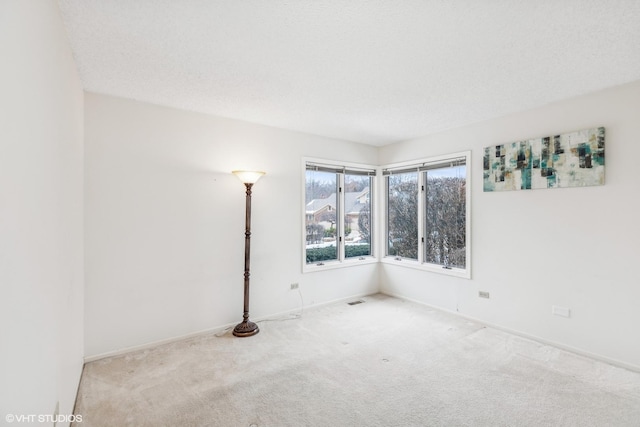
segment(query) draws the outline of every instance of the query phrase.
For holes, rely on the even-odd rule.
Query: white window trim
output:
[[[378,240],[378,211],[377,190],[380,170],[377,166],[318,158],[308,157],[303,157],[302,160],[302,216],[302,272],[305,273],[329,270],[339,268],[345,268],[354,266],[378,263],[380,260],[378,246],[376,243]],[[372,242],[371,247],[372,255],[356,258],[345,258],[344,219],[344,215],[337,215],[336,220],[338,224],[340,235],[342,238],[338,247],[339,255],[337,260],[324,261],[316,264],[306,264],[306,208],[305,198],[306,186],[306,167],[308,163],[316,163],[320,165],[325,165],[332,166],[366,170],[373,170],[377,172],[372,181],[374,188],[370,188],[371,208],[373,227],[371,231],[371,238]],[[344,189],[344,175],[341,173],[339,185]],[[344,199],[344,191],[339,196],[343,199],[336,204],[339,206],[343,205]]]
[[[458,157],[464,157],[466,164],[466,182],[465,186],[466,206],[466,216],[465,220],[466,234],[465,260],[466,268],[447,268],[423,262],[424,245],[420,244],[418,251],[418,260],[386,256],[387,225],[386,198],[386,186],[382,184],[377,185],[378,191],[378,201],[377,228],[377,235],[381,237],[376,239],[377,249],[375,253],[381,254],[380,260],[383,264],[394,265],[462,278],[471,279],[471,177],[471,151],[460,152],[397,163],[382,166],[380,170],[393,169],[401,169],[431,163],[445,162],[447,160]],[[421,201],[418,206],[420,220],[418,222],[419,242],[424,234],[424,220],[423,204]],[[419,173],[419,189],[423,182],[423,174]],[[378,179],[385,180],[383,175],[378,172]]]

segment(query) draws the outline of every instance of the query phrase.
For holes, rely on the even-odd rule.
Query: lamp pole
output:
[[[250,249],[251,227],[251,197],[253,184],[265,173],[263,172],[234,171],[233,173],[241,179],[245,186],[246,190],[245,227],[245,244],[244,267],[244,295],[243,318],[242,322],[235,326],[233,330],[233,335],[239,337],[246,337],[254,335],[258,333],[259,329],[257,325],[249,320],[249,305],[250,283]]]

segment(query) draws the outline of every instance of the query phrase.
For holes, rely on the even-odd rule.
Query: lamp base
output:
[[[259,331],[257,324],[249,321],[245,321],[235,326],[233,331],[233,335],[239,337],[247,337],[252,336],[258,333]]]

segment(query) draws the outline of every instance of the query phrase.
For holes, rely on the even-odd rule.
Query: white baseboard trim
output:
[[[160,340],[149,342],[144,344],[126,347],[116,350],[85,357],[84,360],[85,364],[105,358],[118,356],[137,351],[149,349],[160,345],[169,344],[174,342],[207,334],[219,333],[230,327],[234,327],[236,323],[229,324],[218,326],[208,329]]]
[[[485,326],[538,342],[586,357],[596,360],[618,367],[640,373],[640,366],[632,364],[590,352],[580,349],[523,332],[504,327],[497,324],[490,323],[479,319],[437,306],[426,303],[422,301],[407,297],[387,291],[380,291],[382,294],[419,304],[433,309],[448,313],[462,318],[467,319]]]
[[[239,322],[234,322],[199,331],[150,342],[139,345],[127,347],[112,351],[84,357],[84,364],[106,358],[124,355],[132,352],[149,349],[158,346],[196,337],[209,334],[217,334],[233,327]],[[277,320],[284,317],[302,313],[307,310],[314,309],[341,302],[377,294],[377,291],[372,293],[362,293],[339,298],[328,301],[301,307],[257,318],[250,319],[256,323],[269,320]]]

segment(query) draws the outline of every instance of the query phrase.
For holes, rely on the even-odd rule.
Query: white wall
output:
[[[638,177],[638,160],[640,156],[640,81],[630,84],[499,119],[380,148],[380,163],[390,163],[472,149],[472,280],[460,279],[388,265],[381,266],[381,291],[430,304],[528,335],[625,364],[634,368],[640,367],[640,342],[637,331],[640,320],[640,273]],[[606,127],[606,185],[597,187],[486,193],[482,190],[482,159],[484,147],[525,139],[568,132],[598,126]],[[552,305],[571,308],[571,317],[567,319],[550,314]],[[490,300],[478,298],[479,290],[490,292]]]
[[[27,415],[53,415],[59,401],[59,414],[71,415],[83,362],[83,192],[82,188],[83,174],[83,93],[56,3],[52,0],[31,1],[3,0],[0,4],[0,51],[3,55],[0,71],[0,220],[0,415],[4,423],[6,414]]]
[[[377,291],[377,264],[301,275],[302,157],[307,156],[376,164],[377,148],[340,141],[101,95],[88,93],[85,99],[86,165],[85,173],[86,253],[86,356],[90,357],[148,343],[240,322],[243,308],[244,232],[245,193],[243,184],[229,172],[236,169],[256,169],[268,172],[253,188],[253,198],[250,314],[255,319],[300,308],[300,296],[289,288],[291,283],[299,282],[306,306]]]

